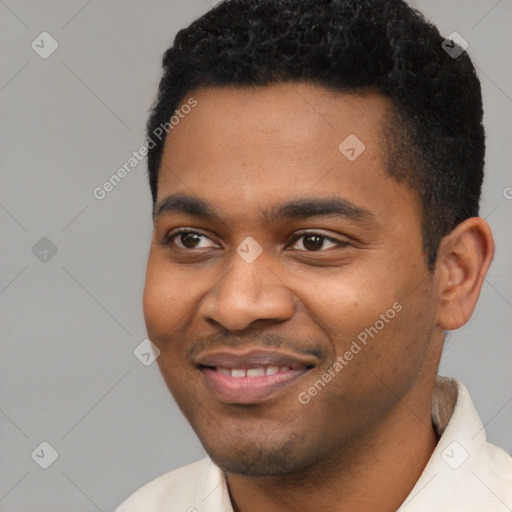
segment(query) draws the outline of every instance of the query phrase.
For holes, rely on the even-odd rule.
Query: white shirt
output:
[[[487,442],[484,429],[466,388],[457,380],[438,376],[434,388],[432,406],[432,419],[440,438],[438,444],[418,481],[400,508],[399,512],[508,512],[512,510],[512,458],[503,450]],[[233,512],[224,475],[220,469],[208,458],[170,472],[152,481],[137,491],[120,506],[116,512]]]

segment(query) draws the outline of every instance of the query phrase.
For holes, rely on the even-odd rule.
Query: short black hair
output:
[[[421,203],[423,245],[428,269],[434,269],[440,240],[463,220],[478,215],[484,163],[485,143],[481,89],[474,67],[466,52],[449,53],[437,28],[426,20],[421,13],[399,0],[225,0],[176,34],[173,45],[164,53],[162,76],[156,101],[152,107],[147,125],[149,139],[156,129],[169,121],[187,94],[195,89],[226,86],[262,86],[285,82],[307,82],[340,92],[375,92],[391,99],[392,110],[384,121],[387,146],[386,170],[396,181],[405,181],[416,191]],[[148,152],[148,172],[154,207],[157,197],[157,183],[165,139],[161,139]]]

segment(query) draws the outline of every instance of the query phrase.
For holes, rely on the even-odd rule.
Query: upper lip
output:
[[[219,367],[239,369],[244,368],[253,368],[265,366],[269,366],[297,368],[310,367],[315,366],[316,360],[314,356],[267,349],[254,349],[242,351],[236,350],[224,349],[204,352],[195,358],[194,362],[197,367]]]

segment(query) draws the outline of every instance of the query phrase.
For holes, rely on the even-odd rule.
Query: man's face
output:
[[[382,124],[391,105],[381,96],[337,94],[308,84],[282,84],[269,87],[204,89],[191,93],[198,103],[167,136],[158,185],[159,206],[147,270],[143,307],[149,336],[162,352],[157,361],[168,387],[212,459],[226,471],[252,475],[269,475],[296,471],[351,450],[372,438],[393,414],[413,414],[404,404],[425,398],[437,364],[433,340],[440,338],[441,331],[435,327],[437,306],[432,276],[427,270],[422,246],[419,199],[406,185],[395,182],[385,171],[386,150]]]

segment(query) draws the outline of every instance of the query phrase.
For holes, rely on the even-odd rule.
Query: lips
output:
[[[315,357],[299,354],[268,350],[235,351],[226,350],[203,353],[195,361],[196,367],[201,371],[204,384],[221,402],[235,404],[245,404],[256,403],[268,400],[288,388],[316,365],[317,361]]]

